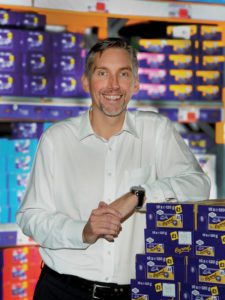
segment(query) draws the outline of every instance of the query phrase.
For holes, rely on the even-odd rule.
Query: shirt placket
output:
[[[105,144],[107,148],[106,151],[105,163],[104,186],[104,201],[108,204],[109,204],[115,200],[116,190],[116,142],[113,138]],[[114,269],[115,264],[114,253],[115,255],[114,243],[104,240],[103,243],[104,247],[103,254],[103,281],[107,282],[112,280]]]

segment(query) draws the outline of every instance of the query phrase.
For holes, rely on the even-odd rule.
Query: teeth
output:
[[[107,98],[109,100],[115,100],[120,99],[120,96],[116,95],[111,95],[113,96],[105,96],[105,98]]]

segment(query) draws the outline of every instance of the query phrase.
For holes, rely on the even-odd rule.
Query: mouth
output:
[[[121,99],[122,97],[122,95],[107,95],[103,94],[103,97],[107,100],[113,102],[115,102]]]

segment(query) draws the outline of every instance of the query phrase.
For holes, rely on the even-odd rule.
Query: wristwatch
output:
[[[139,186],[133,186],[132,188],[131,186],[130,192],[136,195],[138,199],[138,203],[136,207],[137,210],[141,209],[144,203],[145,195],[145,189],[143,187]]]

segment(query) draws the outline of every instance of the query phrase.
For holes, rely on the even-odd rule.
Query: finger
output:
[[[100,201],[98,207],[99,208],[107,207],[108,206],[104,201]]]

